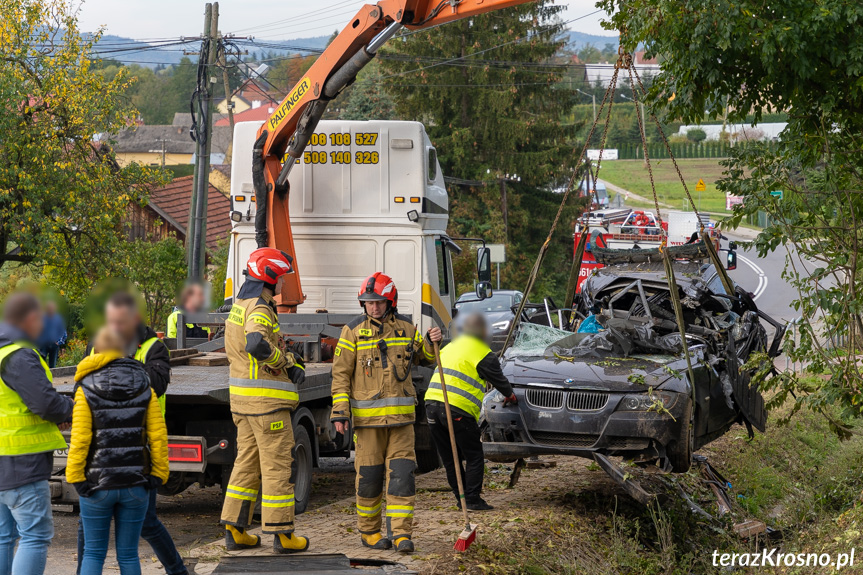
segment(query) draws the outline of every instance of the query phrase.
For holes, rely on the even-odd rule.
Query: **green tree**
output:
[[[811,2],[779,0],[767,6],[754,0],[685,0],[672,4],[658,0],[627,1],[612,18],[613,26],[627,29],[626,44],[630,50],[643,41],[648,53],[662,57],[663,68],[649,92],[652,107],[688,124],[728,114],[728,122],[744,121],[751,111],[754,124],[767,112],[788,113],[788,125],[777,144],[751,142],[735,147],[725,165],[728,174],[717,186],[723,191],[744,196],[745,205],[735,210],[732,225],[762,209],[771,221],[754,242],[760,254],[787,248],[788,258],[784,276],[799,292],[793,304],[802,315],[800,346],[785,345],[792,358],[808,362],[810,371],[828,376],[803,382],[793,374],[782,374],[764,385],[778,389],[771,403],[778,406],[794,393],[798,408],[805,406],[829,415],[836,431],[846,431],[840,419],[863,416],[863,392],[860,351],[863,346],[863,259],[863,140],[863,31],[859,24],[863,15],[863,4],[838,0]],[[786,192],[781,200],[769,194],[777,189]],[[773,364],[764,363],[760,376],[765,376]],[[613,0],[603,0],[605,9],[615,8]]]
[[[399,117],[424,121],[445,173],[461,179],[485,182],[470,189],[452,189],[450,233],[455,236],[480,236],[491,241],[509,244],[509,252],[532,260],[543,240],[528,233],[527,224],[547,227],[549,222],[530,217],[531,210],[548,195],[539,189],[556,187],[571,175],[577,125],[560,122],[575,102],[574,91],[561,82],[565,69],[552,61],[563,45],[561,23],[557,16],[562,7],[543,1],[483,15],[395,39],[382,50],[380,87],[391,93]],[[502,269],[502,277],[509,287],[522,286],[531,266],[513,256]],[[521,184],[507,185],[508,231],[504,224],[504,208],[500,182],[507,174],[521,177]],[[571,243],[562,235],[553,248],[562,254],[571,253]],[[456,277],[467,286],[473,274],[463,270]]]
[[[185,252],[182,242],[173,237],[157,241],[137,240],[127,245],[125,251],[128,272],[126,276],[138,289],[144,298],[147,309],[147,322],[158,330],[158,326],[164,326],[173,307],[177,295],[182,288],[187,276]]]
[[[380,86],[382,75],[376,59],[360,73],[355,84],[350,87],[340,118],[346,120],[390,120],[397,119],[393,101],[387,91]]]
[[[159,171],[133,164],[121,168],[93,139],[94,134],[111,134],[128,127],[137,114],[124,94],[132,82],[126,72],[119,72],[108,80],[98,72],[88,57],[99,38],[82,39],[74,15],[63,0],[0,0],[0,110],[0,245],[0,266],[15,258],[44,266],[57,286],[67,293],[80,296],[87,291],[94,281],[112,273],[122,273],[122,264],[114,257],[123,244],[122,221],[131,202],[145,203],[149,188],[159,182]]]
[[[699,143],[705,140],[707,136],[706,132],[702,129],[698,128],[694,128],[687,130],[686,135],[687,139],[695,143]]]

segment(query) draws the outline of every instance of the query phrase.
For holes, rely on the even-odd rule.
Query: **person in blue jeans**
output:
[[[156,395],[150,386],[150,380],[142,363],[126,356],[124,338],[107,326],[97,334],[93,353],[80,361],[75,375],[76,387],[71,436],[66,472],[67,481],[74,486],[80,497],[80,517],[84,532],[84,551],[80,566],[81,575],[101,575],[108,548],[111,523],[115,519],[115,546],[121,575],[140,575],[141,569],[138,554],[138,543],[150,500],[149,491],[163,484],[168,476],[167,430]]]
[[[128,357],[134,358],[141,362],[150,379],[150,386],[158,397],[164,395],[170,382],[170,359],[168,350],[164,343],[157,340],[145,353],[146,345],[156,337],[156,331],[143,323],[137,301],[127,292],[117,292],[110,297],[105,309],[106,324],[122,337],[125,345],[124,350]],[[165,569],[168,575],[188,575],[188,570],[174,543],[170,534],[158,518],[156,505],[157,489],[153,488],[149,494],[149,504],[141,532],[141,536],[149,543],[154,553]],[[84,553],[85,539],[83,525],[79,520],[78,529],[78,564],[77,575],[81,575],[81,564]],[[88,345],[87,354],[91,351]]]
[[[57,393],[52,386],[50,371],[36,349],[35,342],[42,330],[42,312],[38,299],[26,292],[9,296],[4,306],[3,321],[0,325],[0,575],[43,575],[48,549],[54,534],[51,500],[48,480],[52,471],[53,450],[66,448],[66,443],[57,425],[69,420],[72,413],[72,400]]]

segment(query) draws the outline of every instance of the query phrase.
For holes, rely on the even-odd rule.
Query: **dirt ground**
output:
[[[453,544],[462,527],[461,515],[448,488],[442,470],[419,476],[414,537],[418,552],[408,557],[391,552],[373,552],[361,546],[356,532],[353,499],[354,472],[352,461],[327,459],[315,474],[311,508],[297,519],[297,533],[311,536],[313,553],[343,553],[352,558],[386,559],[399,562],[411,571],[426,573],[445,572],[454,559]],[[623,493],[605,474],[587,461],[575,458],[549,457],[541,460],[555,466],[537,469],[524,469],[516,489],[507,489],[511,465],[489,464],[485,485],[485,498],[496,507],[495,511],[474,514],[471,520],[480,524],[480,538],[484,529],[499,531],[520,523],[527,515],[551,513],[562,499],[575,493],[596,492],[609,497]],[[193,487],[179,496],[159,498],[159,516],[174,538],[182,555],[197,559],[196,574],[207,575],[214,570],[220,557],[228,554],[223,547],[223,532],[218,524],[221,496],[217,487],[204,489]],[[77,513],[55,512],[56,537],[50,550],[46,572],[58,575],[74,575],[77,556],[76,539]],[[143,575],[164,573],[148,545],[142,541],[140,551]],[[265,535],[263,549],[243,552],[252,555],[269,554],[272,538]],[[110,551],[104,572],[120,572]]]

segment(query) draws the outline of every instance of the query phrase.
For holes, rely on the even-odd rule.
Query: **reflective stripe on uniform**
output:
[[[258,312],[249,315],[246,321],[253,321],[260,324],[264,325],[271,328],[274,324],[265,314]]]
[[[380,341],[386,342],[388,346],[410,346],[413,340],[408,337],[396,337],[392,338],[385,338],[372,341],[362,341],[357,344],[357,350],[377,348]]]
[[[386,514],[389,517],[412,517],[414,514],[414,507],[406,505],[387,505]]]
[[[249,360],[249,379],[253,380],[257,379],[258,371],[258,361],[250,354],[248,354]]]
[[[261,503],[262,507],[278,508],[283,507],[290,507],[295,505],[295,500],[294,495],[262,495],[262,499]]]
[[[156,343],[162,341],[157,337],[151,337],[140,344],[133,358],[145,365],[146,359],[149,352]],[[166,393],[157,398],[163,418],[165,417],[166,409]]]
[[[441,353],[441,362],[444,367],[443,372],[445,376],[447,393],[450,404],[472,415],[478,420],[481,412],[482,401],[485,391],[485,383],[479,375],[477,366],[491,351],[487,344],[479,339],[468,336],[459,336],[443,349]],[[432,377],[424,399],[440,402],[444,401],[441,383],[441,374],[436,370]]]
[[[348,351],[355,352],[357,348],[355,344],[349,341],[342,339],[340,339],[336,347],[340,347]]]
[[[448,379],[447,388],[447,396],[454,394],[467,399],[473,403],[480,409],[482,405],[482,394],[477,396],[470,392],[454,385],[452,380]],[[428,389],[440,390],[442,396],[442,385],[438,382],[431,382]]]
[[[274,353],[274,355],[272,359],[264,362],[265,364],[270,365],[277,363],[281,356],[281,351],[277,348],[275,348]]]
[[[229,390],[231,394],[246,397],[266,397],[296,401],[299,400],[296,384],[275,380],[229,378]]]
[[[394,397],[372,400],[350,400],[352,414],[356,417],[369,417],[410,414],[414,413],[415,407],[415,399],[412,397]]]
[[[346,393],[339,393],[333,395],[333,403],[341,402],[345,402],[349,401],[349,395]]]
[[[372,507],[367,507],[356,504],[358,515],[365,517],[374,517],[380,514],[381,512],[382,503],[380,501],[378,504]]]
[[[226,497],[229,497],[242,500],[255,501],[257,498],[258,490],[250,489],[232,485],[229,484],[226,489]]]

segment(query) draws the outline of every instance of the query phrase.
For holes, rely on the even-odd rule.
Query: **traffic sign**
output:
[[[505,244],[486,244],[490,251],[490,257],[491,263],[505,263]]]
[[[776,197],[780,200],[784,199],[783,198],[783,193],[782,189],[777,191],[771,191],[770,194],[771,196]]]
[[[703,179],[699,179],[695,187],[695,190],[700,192],[702,191],[706,191],[706,187],[705,183]]]

